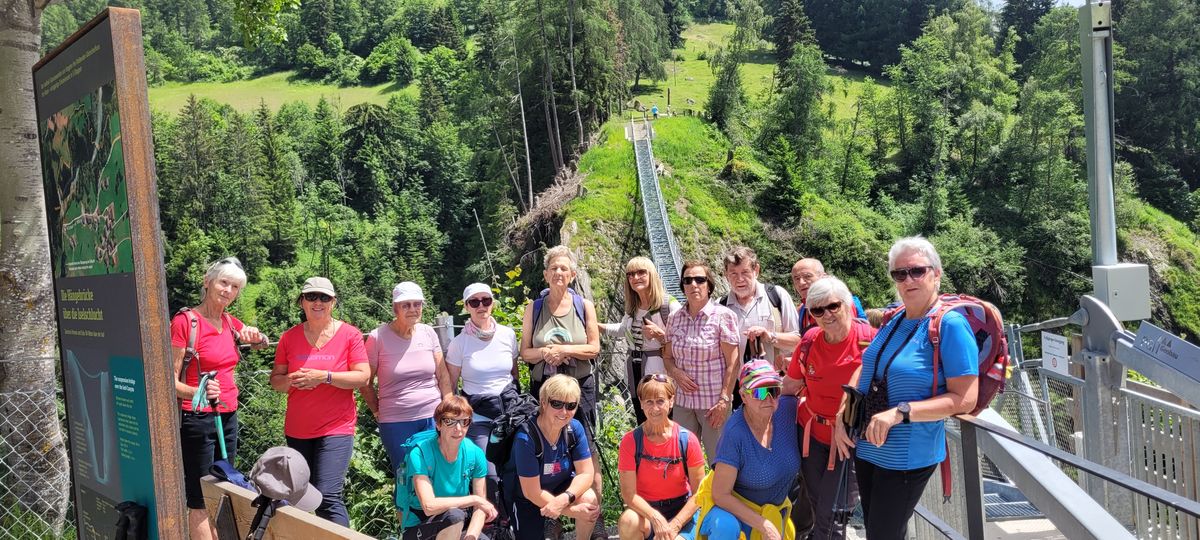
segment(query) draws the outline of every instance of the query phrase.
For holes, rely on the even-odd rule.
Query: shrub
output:
[[[412,80],[416,65],[419,60],[419,52],[406,37],[398,36],[393,36],[375,48],[365,61],[362,69],[361,78],[363,82],[376,84],[392,81],[401,86],[405,86]]]

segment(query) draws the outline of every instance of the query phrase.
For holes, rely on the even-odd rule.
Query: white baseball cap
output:
[[[415,283],[410,281],[398,283],[394,288],[392,295],[393,303],[416,300],[423,302],[425,299],[421,287]]]
[[[486,293],[488,297],[493,297],[491,289],[488,285],[481,283],[472,283],[465,288],[464,290],[462,299],[465,304],[468,299],[477,294]]]

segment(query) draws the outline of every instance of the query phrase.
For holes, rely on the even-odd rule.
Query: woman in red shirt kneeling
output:
[[[842,477],[846,478],[846,499],[852,506],[858,496],[853,467],[848,451],[830,451],[834,427],[842,430],[842,424],[837,419],[842,408],[844,392],[841,385],[856,385],[861,368],[863,353],[877,331],[866,321],[854,319],[853,298],[846,285],[836,277],[826,276],[811,284],[806,305],[818,324],[804,335],[789,364],[784,382],[784,393],[800,395],[797,423],[803,426],[801,441],[803,479],[812,505],[813,524],[812,538],[843,538],[844,529],[837,530],[833,522],[833,511]],[[793,511],[795,517],[804,516],[804,511]],[[851,467],[843,477],[842,467]]]
[[[693,539],[696,509],[694,496],[704,475],[704,454],[697,436],[682,428],[668,417],[673,406],[676,390],[673,380],[662,374],[647,374],[638,384],[637,393],[646,417],[645,422],[624,436],[620,444],[618,469],[622,499],[627,508],[619,519],[618,528],[621,540],[643,540],[649,538],[660,540]]]

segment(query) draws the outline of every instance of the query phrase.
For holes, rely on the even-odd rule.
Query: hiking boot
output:
[[[591,535],[590,540],[607,540],[609,536],[603,523],[598,521]]]
[[[563,535],[562,524],[559,519],[546,519],[545,521],[543,538],[550,540],[562,540]]]

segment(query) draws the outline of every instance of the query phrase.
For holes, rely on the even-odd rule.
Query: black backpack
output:
[[[498,469],[507,464],[511,455],[512,446],[516,433],[535,418],[538,412],[539,404],[537,400],[528,394],[522,394],[516,399],[505,405],[505,411],[493,421],[486,452],[487,460],[495,465]]]

